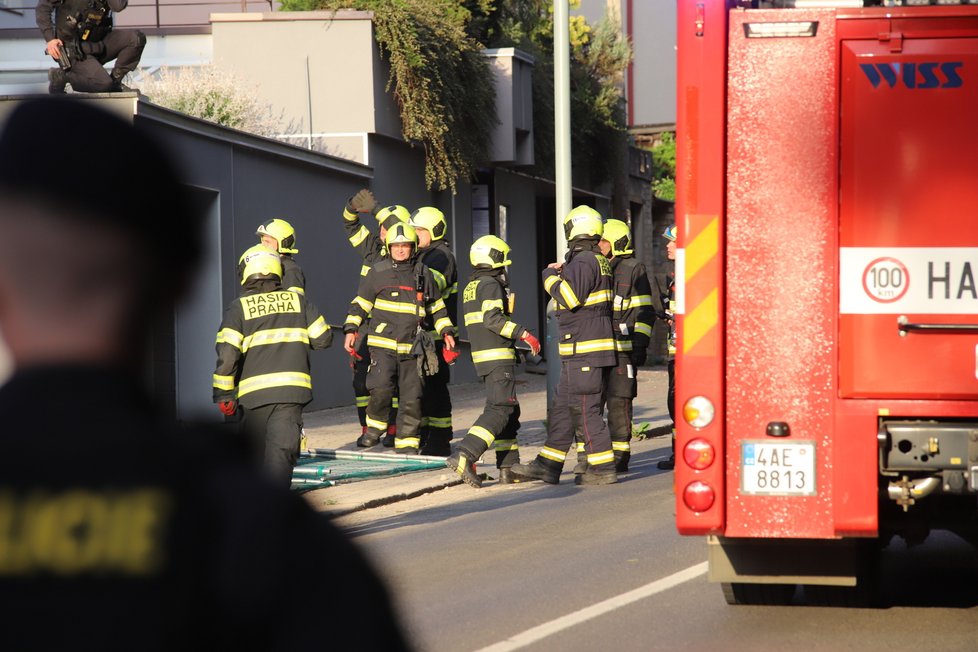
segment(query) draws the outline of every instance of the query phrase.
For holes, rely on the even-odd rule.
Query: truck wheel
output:
[[[726,604],[735,605],[790,605],[797,585],[789,584],[732,583],[722,583],[721,587]]]

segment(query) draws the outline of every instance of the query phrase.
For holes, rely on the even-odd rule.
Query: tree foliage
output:
[[[676,148],[674,132],[664,132],[661,137],[661,141],[651,148],[653,177],[652,186],[654,195],[658,198],[670,201],[675,201]]]

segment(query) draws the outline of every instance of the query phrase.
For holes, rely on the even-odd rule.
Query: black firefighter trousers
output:
[[[457,448],[471,461],[478,460],[490,446],[496,445],[496,468],[508,468],[520,461],[517,443],[517,435],[520,425],[520,409],[515,390],[515,365],[496,367],[482,379],[485,385],[486,401],[484,409]]]
[[[302,405],[295,403],[276,403],[243,410],[243,426],[248,436],[254,438],[259,450],[264,450],[262,459],[265,473],[276,483],[287,488],[291,485],[292,472],[298,458],[302,425]]]
[[[421,405],[422,397],[422,381],[418,372],[416,358],[410,354],[400,355],[392,351],[376,347],[370,347],[371,360],[366,379],[366,385],[369,395],[366,415],[368,439],[378,440],[387,432],[387,420],[395,393],[399,393],[399,404],[396,427],[395,452],[411,454],[418,453],[420,446]]]

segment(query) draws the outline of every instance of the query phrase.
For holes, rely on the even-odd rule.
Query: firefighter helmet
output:
[[[611,244],[612,253],[616,256],[627,255],[633,253],[630,230],[627,224],[620,220],[611,219],[604,223],[602,238]]]
[[[576,207],[569,212],[563,221],[565,236],[568,241],[580,237],[591,237],[603,235],[603,224],[600,214],[594,209],[585,205],[581,205]]]
[[[259,237],[263,235],[269,235],[277,241],[278,245],[278,252],[284,254],[297,254],[298,250],[295,247],[295,233],[294,229],[290,223],[281,219],[276,218],[267,221],[260,225],[256,232]]]
[[[392,205],[383,208],[377,212],[376,217],[379,226],[389,230],[392,227],[398,223],[408,223],[410,217],[410,213],[406,207],[399,205]]]
[[[444,215],[439,209],[430,206],[426,206],[417,209],[410,215],[410,224],[416,228],[423,228],[430,232],[432,241],[440,240],[446,235],[447,227]]]
[[[677,236],[677,229],[676,225],[672,225],[667,227],[662,234],[663,237],[670,241],[676,242]]]
[[[509,254],[511,250],[507,243],[495,235],[484,235],[477,239],[470,248],[470,261],[473,267],[482,268],[496,269],[510,265]]]
[[[243,285],[250,276],[274,276],[281,279],[283,273],[280,255],[270,248],[263,244],[258,244],[245,251],[239,260],[238,269],[241,284]]]
[[[395,244],[404,243],[411,244],[417,247],[418,241],[417,233],[412,225],[403,223],[399,223],[388,229],[385,240],[385,244],[389,247]]]

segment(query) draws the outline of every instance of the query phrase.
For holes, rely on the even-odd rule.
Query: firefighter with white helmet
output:
[[[283,270],[281,287],[304,295],[305,289],[305,277],[300,267],[295,261],[293,256],[299,253],[296,247],[296,238],[295,231],[291,224],[285,220],[278,218],[273,218],[260,225],[256,231],[261,243],[275,250],[280,254]]]
[[[279,253],[259,243],[244,252],[237,265],[243,294],[228,306],[216,339],[217,363],[213,378],[213,398],[223,414],[231,417],[241,406],[245,431],[259,440],[264,450],[265,471],[277,482],[288,488],[299,452],[303,406],[312,401],[312,384],[308,350],[329,348],[332,340],[331,331],[319,311],[301,294],[281,288],[282,267]]]
[[[609,374],[616,364],[615,343],[611,325],[612,273],[610,264],[598,247],[604,228],[600,214],[591,207],[577,206],[562,221],[569,247],[564,263],[551,263],[542,273],[544,290],[556,301],[559,332],[558,348],[562,362],[559,383],[548,418],[548,434],[544,447],[532,463],[515,465],[513,471],[522,476],[557,484],[569,449],[574,444],[576,431],[583,432],[586,456],[586,469],[574,479],[580,485],[608,484],[618,482],[609,430],[601,414],[601,398]]]
[[[346,351],[352,353],[357,342],[357,331],[366,325],[367,340],[371,361],[366,381],[369,397],[366,413],[367,431],[356,441],[359,447],[375,446],[387,430],[387,420],[394,391],[400,392],[397,429],[394,447],[397,453],[418,454],[420,447],[422,384],[418,361],[413,353],[419,329],[426,315],[431,315],[435,328],[444,339],[446,348],[455,349],[454,326],[449,319],[443,301],[429,269],[417,260],[417,234],[411,225],[398,223],[386,232],[386,244],[391,254],[375,263],[361,279],[357,295],[352,302],[344,326]]]
[[[407,223],[410,215],[408,209],[400,205],[391,205],[380,208],[371,190],[362,189],[349,199],[343,210],[344,226],[347,232],[349,241],[361,258],[360,277],[365,276],[372,265],[388,255],[385,239],[388,229],[399,223]],[[358,334],[357,343],[351,354],[352,381],[362,436],[367,432],[366,410],[369,400],[369,393],[366,386],[367,371],[370,365],[370,356],[366,341],[366,333],[361,330]],[[396,433],[396,423],[399,398],[395,391],[390,412],[387,419],[389,430],[382,439],[384,447],[393,447]],[[368,228],[360,222],[360,213],[372,213],[377,221],[378,235],[372,236]]]
[[[470,262],[474,270],[463,292],[463,315],[471,346],[471,354],[476,371],[486,388],[486,403],[483,412],[445,463],[473,487],[481,487],[482,481],[474,469],[475,463],[490,446],[496,449],[496,465],[499,470],[499,482],[504,484],[517,482],[523,479],[512,471],[512,466],[520,461],[517,440],[520,411],[515,389],[515,372],[516,356],[514,342],[518,340],[526,342],[535,356],[540,351],[540,342],[531,332],[511,319],[512,313],[506,269],[512,262],[509,258],[510,248],[505,241],[494,235],[486,235],[477,239],[470,248]]]
[[[419,241],[419,259],[430,269],[453,324],[457,324],[457,268],[455,256],[446,240],[447,224],[443,212],[433,206],[424,206],[411,213],[410,224],[417,230]],[[453,436],[451,396],[449,391],[450,375],[449,365],[455,361],[457,353],[445,350],[433,328],[432,321],[428,319],[425,326],[432,334],[435,339],[439,357],[449,364],[440,365],[438,373],[426,379],[423,401],[422,436],[422,454],[446,456],[451,452],[450,442]]]

